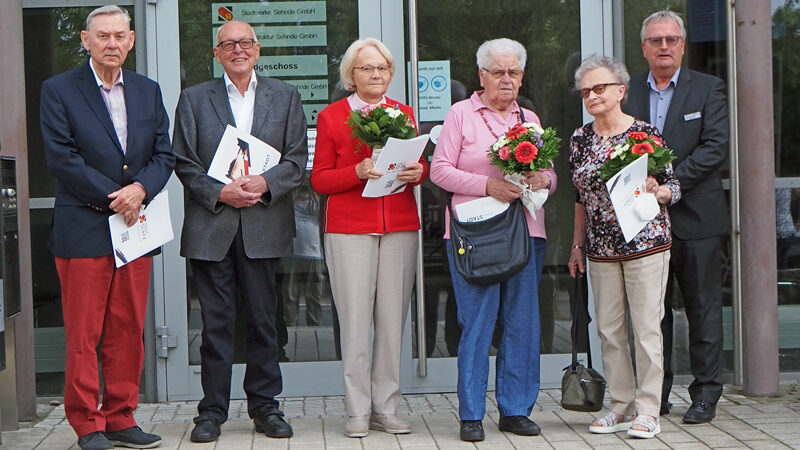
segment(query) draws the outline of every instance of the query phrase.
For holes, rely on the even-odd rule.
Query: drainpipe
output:
[[[737,72],[737,108],[738,122],[745,125],[731,132],[738,132],[740,179],[741,261],[748,261],[748,268],[741,271],[743,360],[744,392],[749,395],[774,395],[779,391],[776,238],[773,85],[772,80],[771,19],[769,2],[735,1],[735,18],[736,65],[747,69]]]

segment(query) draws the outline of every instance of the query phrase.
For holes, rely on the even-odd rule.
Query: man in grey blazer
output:
[[[629,100],[624,109],[627,113],[653,124],[661,131],[667,146],[675,152],[674,171],[681,185],[682,199],[670,208],[673,242],[671,250],[670,274],[665,301],[665,314],[662,324],[665,362],[661,414],[669,413],[668,395],[671,389],[673,376],[670,363],[672,343],[672,315],[670,299],[674,280],[678,282],[683,298],[689,326],[689,346],[691,369],[694,379],[688,390],[693,403],[682,419],[686,423],[707,423],[714,417],[716,404],[722,392],[720,376],[723,336],[721,290],[722,284],[721,237],[729,232],[729,213],[721,182],[720,169],[727,157],[729,137],[727,105],[724,82],[718,78],[681,67],[686,35],[683,20],[671,10],[657,12],[645,19],[641,31],[642,49],[651,71],[631,77]]]
[[[201,352],[201,377],[204,396],[199,405],[191,440],[195,442],[212,442],[219,436],[221,424],[228,418],[236,313],[240,308],[245,326],[247,366],[244,381],[249,416],[254,420],[256,431],[271,437],[284,438],[292,436],[293,430],[285,421],[275,398],[282,390],[275,322],[277,305],[275,281],[278,258],[292,254],[292,239],[295,233],[294,214],[291,192],[301,184],[307,158],[306,122],[297,90],[284,82],[256,75],[253,69],[261,51],[254,32],[246,22],[230,21],[218,30],[214,55],[225,71],[224,77],[188,88],[181,93],[176,112],[173,145],[177,160],[175,171],[186,189],[184,222],[181,240],[181,255],[189,259],[192,272],[191,283],[193,293],[200,302],[203,325]],[[276,148],[282,155],[277,165],[263,173],[245,175],[228,184],[221,183],[206,174],[227,124],[233,125]]]

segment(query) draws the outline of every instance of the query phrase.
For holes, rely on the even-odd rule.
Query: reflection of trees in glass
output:
[[[651,14],[660,10],[668,9],[680,15],[684,21],[685,26],[688,26],[686,14],[686,0],[641,0],[633,2],[625,2],[624,7],[624,26],[625,64],[631,74],[637,73],[648,70],[648,65],[642,54],[641,41],[640,34],[642,22]],[[687,57],[689,53],[690,47],[686,46],[685,51]]]
[[[213,53],[212,49],[217,25],[212,25],[212,0],[179,0],[180,26],[180,42],[182,87],[188,87],[213,78]],[[304,55],[326,54],[328,62],[328,79],[329,93],[333,95],[336,82],[338,82],[338,65],[344,52],[351,42],[358,38],[358,24],[357,5],[354,1],[338,0],[327,0],[326,5],[326,22],[328,43],[326,47],[261,47],[261,56]],[[285,22],[272,24],[263,24],[253,23],[253,27],[279,25],[283,26],[321,24],[314,22]],[[321,76],[292,76],[291,78],[319,79]],[[237,0],[225,3],[229,5],[240,3]]]
[[[800,176],[800,159],[796,155],[795,149],[800,138],[800,128],[794,125],[800,121],[800,66],[800,10],[800,0],[785,0],[784,6],[776,8],[772,16],[774,92],[776,163],[776,176]]]

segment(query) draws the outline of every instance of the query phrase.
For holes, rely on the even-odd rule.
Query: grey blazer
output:
[[[249,258],[274,258],[292,254],[292,239],[295,234],[294,209],[290,193],[301,184],[307,162],[307,126],[299,94],[293,86],[277,80],[258,76],[251,134],[269,144],[282,153],[279,164],[261,174],[269,184],[269,191],[263,195],[260,202],[251,207],[238,209],[217,201],[224,184],[206,175],[219,142],[228,124],[235,125],[224,81],[220,78],[185,89],[181,93],[176,112],[173,139],[173,149],[177,159],[175,171],[185,188],[185,211],[181,242],[181,255],[188,258],[210,261],[221,261],[226,254],[240,225],[242,230],[245,252]]]
[[[730,227],[730,218],[726,200],[721,182],[720,171],[728,156],[729,134],[726,90],[723,80],[710,75],[682,68],[679,75],[662,134],[666,145],[675,152],[676,159],[673,163],[675,175],[681,186],[681,200],[669,209],[672,225],[672,232],[677,238],[685,240],[709,238],[727,233]],[[650,121],[650,92],[646,82],[648,73],[644,72],[631,77],[629,99],[622,109],[640,120]]]

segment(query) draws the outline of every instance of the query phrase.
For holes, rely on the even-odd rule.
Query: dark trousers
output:
[[[241,300],[245,328],[246,356],[246,369],[243,386],[247,397],[248,412],[251,418],[262,408],[278,409],[278,402],[274,399],[282,390],[282,380],[278,360],[278,348],[276,326],[277,305],[275,283],[278,260],[274,258],[264,259],[250,259],[244,253],[241,228],[225,257],[219,262],[191,259],[193,289],[200,302],[203,325],[201,353],[201,380],[204,396],[198,406],[199,416],[209,418],[221,423],[227,419],[230,396],[237,304]]]
[[[715,406],[722,393],[722,384],[720,380],[723,347],[722,304],[721,295],[722,277],[721,242],[719,237],[695,240],[683,240],[673,237],[671,252],[670,271],[665,299],[665,314],[661,324],[664,344],[664,381],[662,387],[662,404],[667,402],[673,382],[673,375],[671,363],[673,336],[673,322],[672,305],[673,283],[677,280],[683,299],[689,327],[689,347],[691,371],[694,378],[688,389],[692,401],[703,400]]]

